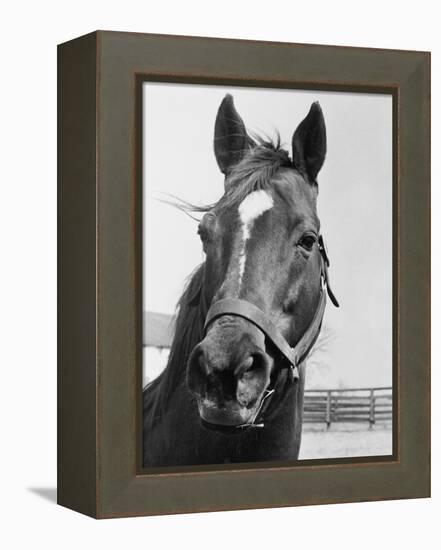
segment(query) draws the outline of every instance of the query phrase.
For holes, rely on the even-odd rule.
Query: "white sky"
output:
[[[203,258],[200,242],[196,234],[197,224],[179,211],[158,201],[162,192],[174,195],[199,205],[218,201],[223,191],[223,177],[217,166],[212,146],[215,117],[222,98],[228,92],[233,94],[236,107],[249,130],[273,135],[277,128],[288,151],[296,125],[306,116],[312,101],[320,101],[327,127],[328,149],[327,158],[318,178],[319,186],[318,212],[331,260],[330,277],[341,307],[336,310],[329,301],[324,320],[334,336],[328,346],[326,361],[345,386],[392,385],[392,99],[390,95],[288,90],[154,83],[145,83],[144,88],[144,310],[173,313],[186,278]]]

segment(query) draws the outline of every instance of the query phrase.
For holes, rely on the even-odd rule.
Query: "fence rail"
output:
[[[378,423],[390,422],[392,418],[393,406],[391,387],[377,387],[379,388],[357,389],[305,390],[303,422],[312,423],[326,423],[328,429],[334,422],[368,422],[370,427]]]

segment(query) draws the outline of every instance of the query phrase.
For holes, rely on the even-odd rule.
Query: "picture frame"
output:
[[[430,53],[422,52],[98,31],[58,46],[58,210],[59,214],[58,403],[58,504],[96,518],[104,518],[424,497],[430,497]],[[142,287],[142,161],[141,89],[142,81],[233,85],[294,89],[390,93],[393,97],[393,227],[394,255],[393,262],[394,442],[392,456],[300,461],[289,463],[231,465],[145,470],[141,467]]]

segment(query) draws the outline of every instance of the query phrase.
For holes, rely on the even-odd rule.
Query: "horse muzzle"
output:
[[[204,339],[194,349],[189,360],[187,370],[187,385],[197,400],[199,415],[204,426],[222,431],[252,423],[258,414],[270,383],[273,360],[264,350],[264,337],[243,330],[248,323],[235,320],[234,322],[213,327]]]

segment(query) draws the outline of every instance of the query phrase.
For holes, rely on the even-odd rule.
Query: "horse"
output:
[[[206,260],[194,270],[178,303],[175,331],[167,365],[163,372],[143,389],[143,465],[148,468],[249,462],[297,460],[301,443],[303,400],[305,380],[305,360],[320,332],[327,296],[338,306],[329,284],[328,260],[316,207],[318,192],[317,176],[324,163],[326,152],[326,126],[319,102],[312,103],[307,115],[294,132],[292,140],[292,156],[280,145],[280,136],[273,140],[248,133],[231,95],[227,93],[218,109],[214,131],[214,151],[217,163],[225,179],[224,193],[217,203],[206,206],[197,206],[186,203],[185,209],[202,214],[198,229]]]

